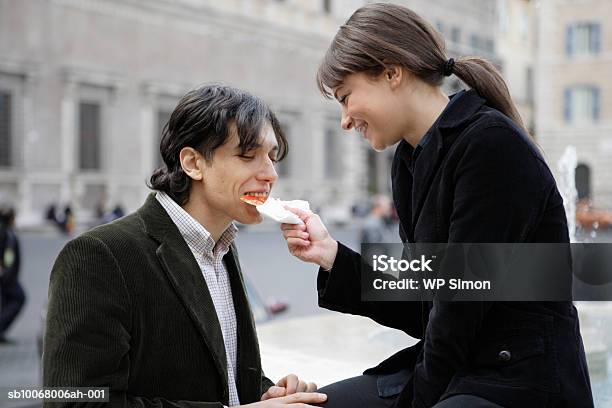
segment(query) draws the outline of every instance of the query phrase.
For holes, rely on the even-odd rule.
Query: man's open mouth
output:
[[[240,198],[242,201],[251,205],[255,206],[263,204],[267,200],[269,193],[267,192],[247,192]]]

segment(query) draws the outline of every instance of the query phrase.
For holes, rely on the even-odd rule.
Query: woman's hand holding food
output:
[[[299,216],[304,223],[303,225],[291,224],[281,224],[281,229],[286,240],[290,253],[299,259],[303,261],[317,264],[326,270],[331,269],[335,260],[338,248],[338,243],[332,238],[318,215],[311,212],[307,212],[292,208],[287,207],[287,209]]]

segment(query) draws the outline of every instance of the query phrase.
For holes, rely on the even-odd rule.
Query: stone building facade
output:
[[[109,208],[119,203],[128,211],[137,209],[148,192],[145,182],[160,161],[158,149],[161,128],[178,99],[188,90],[204,82],[219,82],[244,88],[264,98],[278,114],[290,138],[290,155],[279,167],[280,178],[273,194],[286,198],[307,198],[317,207],[324,206],[345,215],[353,202],[366,196],[365,144],[357,137],[341,137],[339,107],[319,95],[314,79],[316,68],[336,29],[360,1],[248,0],[209,1],[205,0],[38,0],[21,1],[0,0],[0,194],[18,207],[20,224],[35,224],[42,220],[44,209],[51,203],[71,205],[80,219],[91,218],[102,201]]]
[[[576,178],[579,198],[590,198],[596,207],[612,208],[612,74],[612,2],[605,0],[540,0],[537,9],[538,28],[535,90],[536,96],[537,135],[553,170],[558,174],[556,165],[568,144],[576,147],[578,159]]]
[[[392,150],[375,154],[360,137],[341,131],[339,106],[320,97],[313,80],[317,66],[335,31],[364,0],[113,0],[0,0],[0,195],[18,206],[21,224],[39,223],[48,204],[71,204],[80,218],[89,219],[102,202],[108,209],[120,203],[128,212],[138,207],[148,192],[145,182],[160,161],[158,146],[161,129],[177,100],[188,90],[204,82],[221,82],[244,88],[263,97],[276,110],[290,138],[291,153],[278,169],[280,176],[274,195],[290,198],[306,198],[333,217],[345,220],[351,205],[375,193],[389,193]],[[480,55],[501,66],[505,65],[498,55],[496,26],[485,22],[496,21],[498,2],[487,0],[453,1],[397,0],[431,21],[446,39],[449,56]],[[458,90],[462,85],[452,76],[445,86],[448,93]]]

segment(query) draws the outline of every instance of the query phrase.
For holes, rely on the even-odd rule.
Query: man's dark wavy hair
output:
[[[275,115],[264,101],[250,93],[228,86],[214,84],[203,86],[189,92],[179,101],[163,131],[159,150],[164,164],[154,171],[148,184],[149,188],[164,192],[180,205],[184,205],[188,199],[192,179],[184,173],[180,164],[179,153],[184,147],[191,147],[199,151],[208,163],[212,162],[214,150],[224,144],[231,135],[230,131],[234,128],[238,135],[241,153],[245,154],[259,146],[261,131],[267,123],[271,126],[275,134],[279,149],[276,159],[280,161],[288,154],[287,140]]]

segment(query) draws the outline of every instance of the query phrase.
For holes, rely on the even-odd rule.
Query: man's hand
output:
[[[245,405],[241,405],[242,408],[317,408],[313,405],[308,404],[320,404],[326,401],[327,397],[325,394],[309,392],[300,392],[277,398],[272,398],[267,400]]]
[[[272,398],[276,398],[297,393],[311,393],[317,391],[317,385],[314,383],[306,383],[305,381],[299,380],[297,376],[293,374],[290,374],[278,381],[276,385],[269,388],[267,392],[262,395],[261,400],[264,401]]]
[[[285,224],[281,224],[281,229],[287,242],[288,248],[291,254],[303,261],[317,264],[328,271],[333,265],[338,249],[338,243],[332,238],[318,215],[311,212],[307,212],[292,208],[286,208],[300,217],[305,225]]]

